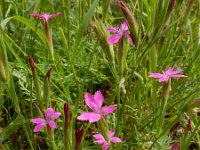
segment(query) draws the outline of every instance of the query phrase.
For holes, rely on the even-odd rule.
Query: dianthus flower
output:
[[[53,128],[57,128],[57,125],[54,120],[60,117],[61,113],[59,112],[54,112],[53,108],[47,108],[45,112],[45,118],[35,118],[31,119],[31,122],[37,125],[35,126],[34,131],[34,132],[38,132],[42,130],[46,125],[47,123],[49,127],[55,129]]]
[[[130,42],[133,47],[134,47],[134,44],[130,35],[130,34],[127,33],[128,27],[127,23],[125,22],[123,22],[118,29],[118,27],[111,27],[107,28],[108,33],[109,32],[113,32],[117,34],[115,34],[111,35],[109,39],[108,38],[108,43],[112,45],[113,44],[117,43],[122,37],[126,37]]]
[[[100,91],[96,91],[94,96],[93,96],[89,93],[86,92],[84,96],[85,97],[85,101],[87,105],[92,111],[93,112],[84,112],[79,116],[77,118],[78,120],[82,120],[84,121],[89,120],[89,122],[94,123],[92,122],[96,122],[100,120],[102,115],[106,115],[112,113],[116,108],[116,106],[110,105],[111,106],[107,106],[103,108],[102,107],[104,100],[104,98],[101,92]]]
[[[188,76],[182,75],[180,74],[181,70],[175,70],[171,67],[170,67],[164,71],[163,71],[162,75],[161,73],[150,73],[149,77],[154,78],[160,79],[157,81],[162,82],[166,82],[171,78],[183,78]]]

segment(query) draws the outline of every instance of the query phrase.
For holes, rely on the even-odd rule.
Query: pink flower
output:
[[[118,27],[113,27],[107,28],[108,33],[109,32],[113,32],[117,34],[110,35],[112,36],[108,39],[108,43],[112,45],[113,44],[117,43],[121,38],[125,36],[130,42],[133,47],[134,47],[134,44],[130,35],[130,33],[129,35],[126,31],[128,30],[128,26],[126,22],[123,22],[118,29]]]
[[[61,13],[59,12],[55,14],[43,13],[44,14],[34,13],[33,16],[34,18],[41,19],[43,20],[45,24],[48,24],[48,21],[51,19],[61,15]]]
[[[34,132],[38,132],[43,129],[46,125],[47,124],[50,126],[48,127],[55,129],[53,128],[57,128],[57,124],[53,121],[58,118],[60,118],[58,117],[62,114],[59,112],[53,112],[55,111],[51,108],[47,108],[45,112],[45,118],[35,118],[31,119],[32,123],[36,124],[35,129],[34,127]]]
[[[92,136],[97,140],[94,142],[100,143],[98,144],[102,145],[103,150],[107,150],[109,146],[109,143],[107,142],[115,142],[113,143],[117,142],[117,143],[121,142],[121,139],[117,137],[113,137],[115,133],[114,129],[113,131],[112,129],[109,133],[110,138],[109,141],[106,141],[102,134],[96,134]]]
[[[178,143],[174,143],[171,148],[171,150],[179,150],[179,144]]]
[[[106,115],[112,113],[116,108],[117,107],[110,105],[112,106],[106,106],[108,107],[101,108],[103,104],[104,100],[104,98],[101,92],[100,91],[96,91],[94,96],[93,96],[89,93],[86,92],[84,96],[85,97],[85,101],[87,105],[92,111],[93,112],[85,112],[81,114],[81,115],[77,117],[78,120],[82,120],[84,121],[89,120],[90,123],[99,121],[102,115]]]
[[[159,73],[150,73],[149,77],[154,78],[160,79],[157,81],[162,82],[166,82],[171,78],[181,78],[186,77],[188,76],[182,75],[180,74],[181,70],[175,70],[171,67],[170,66],[167,70],[163,71],[163,74]]]

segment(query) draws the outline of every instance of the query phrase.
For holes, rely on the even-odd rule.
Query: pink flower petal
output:
[[[52,120],[49,120],[48,123],[49,127],[53,128],[57,128],[57,124]]]
[[[104,140],[105,142],[104,136],[103,138],[102,134],[94,134],[93,137],[97,140]]]
[[[178,78],[184,78],[188,76],[183,75],[172,75],[169,77]]]
[[[55,119],[59,118],[61,114],[60,112],[55,112],[52,117]]]
[[[49,118],[53,116],[54,112],[53,108],[47,108],[45,112],[45,117]]]
[[[91,94],[86,92],[84,96],[85,97],[85,101],[88,107],[90,107],[94,112],[95,110],[95,109],[97,106],[93,97]]]
[[[110,105],[112,106],[109,106],[102,108],[101,113],[102,115],[106,115],[111,113],[116,110],[116,106]]]
[[[90,121],[91,123],[99,121],[101,117],[100,114],[92,113],[92,114],[89,119],[89,123]]]
[[[109,132],[109,136],[112,137],[114,136],[115,132],[114,130],[110,130]]]
[[[36,132],[38,132],[42,130],[46,125],[47,124],[39,124],[35,126],[33,131]]]
[[[32,121],[31,122],[35,124],[46,124],[46,120],[42,118],[34,118],[30,120]]]
[[[128,24],[125,22],[123,22],[120,26],[120,30],[124,31],[128,30]]]
[[[111,140],[111,142],[117,142],[117,143],[121,142],[121,139],[117,137],[112,137]]]
[[[103,150],[107,150],[109,146],[108,142],[105,142],[102,146]]]
[[[95,102],[98,106],[100,109],[104,101],[104,98],[101,92],[102,91],[99,91],[95,92],[94,98]]]
[[[127,33],[125,33],[126,38],[127,38],[133,47],[135,47],[135,46],[130,35]]]
[[[59,11],[58,13],[52,14],[51,14],[49,19],[51,19],[61,15],[61,13]]]
[[[93,113],[91,112],[85,112],[83,113],[79,116],[76,118],[79,120],[83,120],[84,121],[89,120],[91,116]]]
[[[169,77],[166,77],[164,76],[162,77],[157,81],[162,82],[167,82],[169,79]]]
[[[117,32],[118,30],[118,28],[114,27],[111,27],[107,28],[107,31],[110,32]]]
[[[163,78],[165,76],[163,74],[159,73],[150,73],[149,77],[154,78]]]
[[[108,43],[111,44],[111,45],[116,43],[120,40],[121,36],[118,34],[113,34],[115,35],[110,35],[112,36],[108,39]]]

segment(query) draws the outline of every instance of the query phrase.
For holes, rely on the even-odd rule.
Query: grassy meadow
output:
[[[118,150],[200,150],[200,145],[200,35],[200,0],[0,0],[0,149],[5,150]]]

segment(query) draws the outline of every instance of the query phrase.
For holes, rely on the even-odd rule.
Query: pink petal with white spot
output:
[[[184,78],[188,76],[183,75],[172,75],[169,77],[178,78]]]
[[[57,124],[52,120],[50,120],[49,119],[48,124],[51,128],[57,128]]]
[[[89,123],[90,121],[91,123],[99,121],[101,117],[100,114],[92,113],[92,114],[89,119]]]
[[[94,134],[93,137],[97,140],[101,140],[105,141],[104,136],[103,138],[102,134]]]
[[[117,137],[112,137],[111,140],[111,142],[117,142],[117,143],[121,142],[121,139]]]
[[[108,142],[105,142],[102,146],[103,150],[108,150],[109,146]]]
[[[109,136],[112,137],[114,136],[115,132],[114,130],[110,130],[109,132]]]
[[[149,77],[154,78],[160,78],[164,77],[164,75],[160,73],[150,73]]]
[[[93,97],[91,94],[86,92],[84,96],[85,97],[85,101],[88,107],[91,108],[94,112],[95,110],[95,109],[97,106]]]
[[[113,34],[115,35],[110,35],[112,36],[108,39],[108,43],[111,44],[111,45],[116,43],[120,40],[121,36],[118,34]]]
[[[107,31],[110,32],[117,32],[118,30],[119,29],[115,27],[114,27],[107,28]]]
[[[47,124],[39,124],[35,126],[33,131],[36,132],[38,132],[42,130],[46,125]]]
[[[42,118],[34,118],[30,120],[32,121],[31,122],[35,124],[46,124],[46,120]]]
[[[166,77],[164,76],[160,78],[159,81],[160,82],[167,82],[169,79],[169,77]]]
[[[54,112],[53,108],[47,108],[45,112],[45,117],[49,118],[53,116]]]
[[[76,118],[79,120],[83,120],[84,121],[89,120],[91,116],[93,113],[91,112],[85,112],[83,113],[79,116]]]
[[[123,22],[120,26],[120,30],[124,31],[128,30],[128,24],[125,22]]]
[[[95,102],[98,106],[98,108],[102,108],[101,107],[104,101],[104,98],[101,92],[102,91],[99,91],[95,92],[94,98]]]
[[[115,111],[116,110],[116,106],[111,106],[113,105],[102,108],[101,113],[102,115],[106,115],[111,113]]]
[[[59,118],[61,114],[60,112],[55,112],[52,117],[55,119]]]

